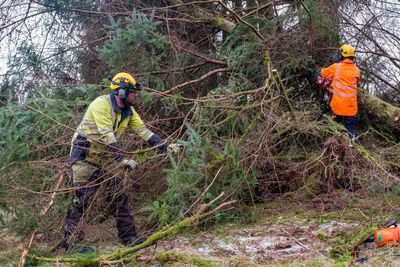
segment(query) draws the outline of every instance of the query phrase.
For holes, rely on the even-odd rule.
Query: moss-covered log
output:
[[[162,264],[165,264],[173,262],[176,263],[180,263],[187,264],[191,266],[198,266],[211,267],[224,266],[224,263],[222,262],[211,259],[206,258],[197,256],[185,254],[172,252],[163,252],[156,255],[155,259]]]
[[[373,123],[373,126],[381,131],[384,131],[390,133],[395,136],[400,136],[400,122],[396,118],[400,113],[400,108],[392,105],[389,103],[384,101],[379,98],[369,94],[363,90],[362,90],[359,95],[360,112],[362,117],[364,113],[367,114],[366,118]]]

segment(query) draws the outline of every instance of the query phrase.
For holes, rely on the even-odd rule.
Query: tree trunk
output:
[[[396,120],[396,116],[400,116],[400,108],[392,105],[389,103],[384,101],[379,98],[369,94],[363,90],[362,90],[359,96],[360,111],[361,117],[364,121],[371,123],[374,128],[378,128],[380,131],[383,130],[388,133],[389,133],[399,139],[400,133],[400,124],[399,120]]]

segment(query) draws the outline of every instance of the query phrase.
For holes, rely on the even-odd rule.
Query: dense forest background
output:
[[[66,165],[72,136],[88,104],[96,97],[110,92],[108,77],[122,71],[132,73],[137,80],[144,82],[144,91],[135,107],[149,128],[164,138],[184,145],[184,152],[176,157],[169,157],[147,147],[129,131],[123,138],[126,151],[141,163],[139,171],[119,173],[127,178],[126,184],[141,230],[151,233],[197,213],[201,207],[217,198],[212,207],[231,200],[237,200],[235,208],[220,213],[201,223],[202,227],[228,222],[251,222],[258,204],[296,191],[296,202],[307,202],[317,197],[324,207],[327,201],[337,207],[347,206],[347,199],[387,198],[389,194],[400,197],[400,167],[399,126],[394,117],[400,114],[400,5],[399,1],[355,0],[266,0],[200,1],[38,0],[4,1],[0,2],[0,59],[0,237],[0,247],[9,247],[9,235],[24,243],[34,233],[39,234],[36,243],[54,244],[61,236],[63,217],[71,198]],[[313,83],[312,72],[336,62],[338,46],[347,42],[356,48],[356,61],[362,72],[356,142],[350,147],[342,127],[331,120],[323,90]],[[397,214],[399,205],[388,205],[380,219]],[[93,208],[93,218],[100,213],[102,203]],[[50,201],[51,207],[43,213]]]

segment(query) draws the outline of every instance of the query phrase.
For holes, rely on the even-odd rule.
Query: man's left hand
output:
[[[183,145],[182,144],[178,144],[174,143],[175,144],[169,144],[167,148],[167,152],[171,154],[176,154],[181,152],[183,148]]]

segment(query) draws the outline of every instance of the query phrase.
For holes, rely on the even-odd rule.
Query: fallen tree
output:
[[[363,118],[373,123],[374,128],[387,132],[398,138],[400,135],[400,123],[398,119],[396,120],[400,114],[400,108],[390,104],[377,97],[367,93],[363,90],[361,90],[359,97],[360,108],[362,113],[366,114],[368,115]]]

